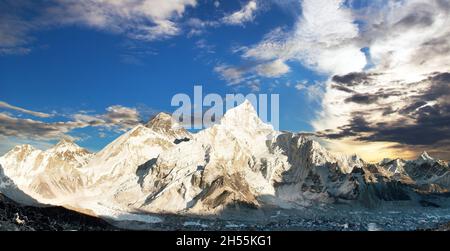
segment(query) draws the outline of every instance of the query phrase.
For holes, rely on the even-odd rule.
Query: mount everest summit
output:
[[[319,203],[331,204],[340,203],[355,204],[372,207],[391,201],[419,201],[422,196],[428,194],[447,194],[450,187],[450,168],[448,163],[434,159],[424,152],[417,160],[386,159],[377,164],[369,164],[357,156],[348,156],[331,153],[310,136],[277,131],[261,121],[250,102],[246,102],[228,111],[218,124],[194,134],[190,133],[173,121],[170,115],[160,113],[146,125],[138,125],[112,142],[98,153],[91,153],[68,140],[63,140],[45,152],[28,145],[18,146],[0,158],[0,192],[19,202],[32,205],[41,204],[58,205],[89,214],[121,220],[156,221],[149,214],[162,213],[216,215],[226,210],[237,211],[241,208],[255,209],[264,207],[283,208],[304,208]]]

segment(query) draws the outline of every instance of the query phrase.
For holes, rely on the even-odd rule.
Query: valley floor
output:
[[[439,196],[429,195],[423,197],[418,201],[400,201],[392,202],[384,201],[380,204],[370,208],[360,205],[342,203],[336,204],[318,204],[296,209],[262,208],[257,210],[243,207],[226,209],[220,214],[213,217],[207,216],[201,217],[193,215],[151,215],[160,219],[160,222],[150,224],[133,221],[127,221],[113,222],[117,227],[140,230],[204,230],[239,231],[243,230],[266,231],[384,231],[444,230],[449,228],[450,216],[450,199],[446,196]]]
[[[335,207],[331,208],[323,208],[319,210],[306,209],[302,212],[287,210],[281,210],[264,213],[264,220],[221,219],[205,217],[175,216],[171,215],[160,216],[163,222],[150,224],[137,222],[116,222],[117,226],[125,228],[129,228],[137,230],[160,230],[165,231],[170,230],[235,231],[249,230],[250,231],[398,231],[435,230],[445,230],[448,222],[450,222],[450,210],[446,209],[432,208],[410,208],[388,207],[382,209],[372,210],[368,210],[363,208],[357,209],[353,209]]]

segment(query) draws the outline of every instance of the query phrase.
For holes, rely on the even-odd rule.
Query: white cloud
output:
[[[210,54],[214,54],[215,52],[215,46],[210,44],[204,39],[197,40],[195,44],[198,49],[202,50],[202,52]]]
[[[295,88],[300,91],[301,91],[307,88],[308,81],[306,80],[304,80],[300,82],[295,85]]]
[[[370,46],[372,59],[376,66],[376,70],[387,72],[401,78],[408,78],[409,81],[417,81],[422,79],[424,75],[434,71],[447,71],[450,67],[450,2],[443,0],[411,0],[399,2],[390,2],[382,8],[375,12],[367,18],[368,25],[375,28],[369,30],[364,34],[366,41]]]
[[[218,27],[220,24],[221,23],[217,21],[207,20],[203,20],[193,17],[195,18],[189,18],[186,24],[190,29],[190,31],[188,33],[188,37],[198,36],[203,34],[204,32],[205,34],[206,29],[212,27]]]
[[[295,87],[298,91],[305,92],[307,95],[309,101],[318,102],[320,102],[325,94],[324,89],[324,83],[320,82],[314,82],[313,84],[309,84],[308,80],[304,80],[296,84]]]
[[[305,0],[301,3],[303,12],[296,24],[294,30],[290,32],[286,32],[279,28],[274,30],[265,36],[264,40],[258,44],[249,48],[245,49],[244,58],[259,60],[272,60],[276,59],[287,60],[295,60],[299,61],[306,66],[317,71],[328,74],[342,74],[362,70],[366,64],[366,59],[357,43],[359,32],[351,11],[345,7],[342,0]]]
[[[281,60],[274,60],[265,63],[255,64],[251,64],[244,66],[237,67],[224,64],[220,64],[214,68],[214,71],[220,75],[222,79],[226,80],[228,83],[228,85],[236,85],[240,84],[247,85],[246,83],[250,80],[253,80],[260,76],[267,78],[277,78],[289,72],[290,68],[286,63]]]
[[[237,84],[245,80],[245,75],[247,74],[247,70],[243,68],[240,68],[222,64],[217,66],[214,69],[215,72],[219,73],[222,78],[229,82],[229,85],[232,85]]]
[[[48,118],[52,116],[51,114],[50,114],[39,112],[29,110],[19,107],[6,103],[7,102],[0,101],[0,108],[13,110],[16,111],[26,114],[31,115],[37,117],[44,118]]]
[[[290,67],[284,62],[280,59],[277,59],[273,61],[268,63],[259,65],[255,68],[257,73],[261,76],[266,77],[272,78],[281,76],[289,72],[290,71]]]
[[[232,25],[243,25],[244,23],[253,21],[255,17],[255,13],[258,9],[258,5],[256,0],[251,0],[240,10],[233,13],[229,15],[224,17],[222,20],[225,24]]]
[[[183,15],[187,7],[192,6],[196,6],[196,0],[144,0],[140,1],[128,0],[116,0],[112,1],[100,0],[91,0],[71,1],[57,0],[58,5],[48,8],[47,12],[55,18],[60,24],[83,24],[91,27],[108,30],[114,32],[123,32],[128,34],[137,39],[150,40],[173,36],[179,33],[179,29],[174,20]]]
[[[143,119],[138,109],[134,108],[126,107],[119,105],[114,105],[106,108],[106,113],[102,114],[76,113],[71,116],[75,121],[85,123],[90,126],[97,127],[101,127],[121,132],[126,131],[132,128],[141,123],[142,123]]]
[[[185,12],[188,7],[194,7],[198,4],[196,0],[79,0],[75,1],[59,0],[51,0],[47,1],[16,3],[12,1],[6,1],[6,3],[0,3],[0,54],[14,53],[26,53],[31,49],[27,45],[31,42],[30,33],[37,30],[52,28],[56,26],[79,25],[115,33],[124,34],[134,39],[149,41],[170,37],[178,34],[182,31],[177,21]],[[19,16],[20,12],[25,10],[31,14],[26,19]],[[2,9],[18,10],[17,13],[5,13]]]
[[[256,79],[252,79],[254,80],[250,80],[246,82],[246,86],[253,92],[259,92],[261,87],[261,85],[260,80]]]
[[[291,71],[286,62],[297,61],[309,68],[320,73],[329,75],[342,74],[363,70],[367,63],[366,57],[359,44],[359,30],[352,12],[344,4],[345,0],[301,0],[302,13],[291,31],[280,28],[276,28],[264,36],[262,41],[253,46],[237,48],[233,51],[241,54],[242,59],[250,62],[251,67],[239,67],[229,66],[225,68],[217,68],[225,79],[231,79],[237,82],[252,73],[254,78],[258,76],[274,78],[280,77]]]

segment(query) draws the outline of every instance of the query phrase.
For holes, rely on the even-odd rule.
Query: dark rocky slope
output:
[[[107,230],[111,231],[117,229],[106,222],[98,218],[82,214],[60,207],[41,207],[25,206],[18,204],[0,193],[0,231],[88,231]]]

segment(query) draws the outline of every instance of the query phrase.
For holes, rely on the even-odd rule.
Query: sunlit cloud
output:
[[[44,118],[48,118],[54,116],[51,114],[40,112],[34,111],[23,108],[9,104],[3,101],[0,101],[0,109],[7,109],[17,111],[22,113],[31,115],[37,117]]]
[[[243,25],[244,23],[253,21],[255,17],[255,12],[256,12],[258,8],[258,4],[256,0],[251,0],[244,6],[243,6],[241,10],[234,12],[227,16],[225,16],[222,20],[225,24],[232,25]]]

